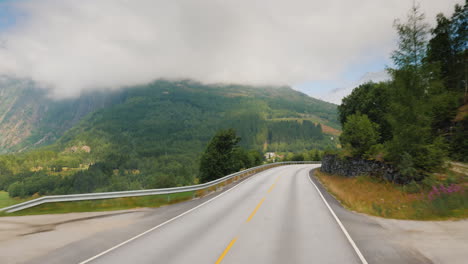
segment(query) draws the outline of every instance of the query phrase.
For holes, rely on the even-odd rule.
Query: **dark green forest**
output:
[[[366,83],[354,89],[352,93],[344,99],[339,107],[339,119],[343,126],[343,133],[340,138],[344,148],[342,155],[384,161],[395,165],[400,171],[405,182],[423,180],[432,173],[443,170],[448,160],[468,161],[468,113],[467,109],[468,45],[468,5],[466,1],[464,6],[456,5],[453,13],[449,18],[441,14],[437,15],[437,24],[431,30],[418,6],[414,6],[405,21],[395,21],[395,28],[399,37],[398,48],[392,54],[394,67],[387,69],[391,76],[391,81],[380,83]]]
[[[9,191],[10,196],[22,196],[110,191],[170,187],[200,183],[199,167],[201,155],[217,131],[232,128],[239,137],[235,170],[257,165],[263,152],[304,152],[313,149],[324,149],[335,148],[337,144],[330,135],[322,134],[320,123],[335,128],[340,128],[335,105],[314,99],[287,87],[254,87],[234,85],[205,85],[192,81],[168,81],[160,80],[149,84],[125,89],[110,94],[110,103],[96,111],[92,111],[51,145],[40,147],[24,152],[0,156],[0,189]]]

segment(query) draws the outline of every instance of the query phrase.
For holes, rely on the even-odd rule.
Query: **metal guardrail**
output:
[[[0,208],[0,211],[5,211],[10,213],[18,211],[45,203],[62,202],[89,200],[107,199],[142,196],[164,194],[168,194],[192,191],[197,191],[206,189],[217,185],[238,176],[246,174],[259,172],[259,170],[263,170],[278,166],[298,164],[322,164],[318,161],[312,161],[296,162],[290,161],[292,162],[282,162],[272,163],[250,168],[242,171],[231,174],[213,181],[201,184],[188,186],[167,188],[142,190],[95,193],[61,195],[45,196],[14,205],[2,208]]]

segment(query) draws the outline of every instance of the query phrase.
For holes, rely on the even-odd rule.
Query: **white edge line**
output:
[[[85,260],[86,261],[79,262],[79,264],[85,264],[90,262],[116,249],[142,236],[153,231],[158,228],[163,226],[183,216],[212,201],[220,197],[234,189],[244,183],[248,181],[261,172],[260,172],[253,175],[247,179],[239,183],[231,188],[220,194],[201,204],[170,219],[146,231],[127,240],[119,244],[100,253],[90,258]]]
[[[309,174],[307,177],[316,189],[320,196],[331,213],[350,243],[358,256],[363,264],[368,264],[368,263],[351,237],[342,223],[336,215],[322,194],[320,190],[317,186],[312,180]]]

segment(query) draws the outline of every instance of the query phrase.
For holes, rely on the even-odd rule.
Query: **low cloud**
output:
[[[74,96],[85,90],[102,89],[112,89],[124,86],[146,83],[159,78],[175,79],[188,78],[208,83],[228,83],[292,85],[308,81],[337,79],[348,68],[361,62],[388,55],[395,45],[395,34],[391,24],[396,17],[404,17],[412,2],[405,0],[383,0],[315,1],[307,0],[285,1],[260,0],[238,1],[204,0],[79,0],[18,0],[7,2],[16,23],[0,30],[0,74],[32,79],[48,89],[57,97]],[[460,0],[425,0],[420,2],[431,22],[437,12],[451,14],[454,4],[464,2]]]

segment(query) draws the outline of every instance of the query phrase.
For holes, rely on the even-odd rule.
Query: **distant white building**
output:
[[[275,152],[266,152],[264,156],[266,160],[272,160],[276,158],[277,156]]]

